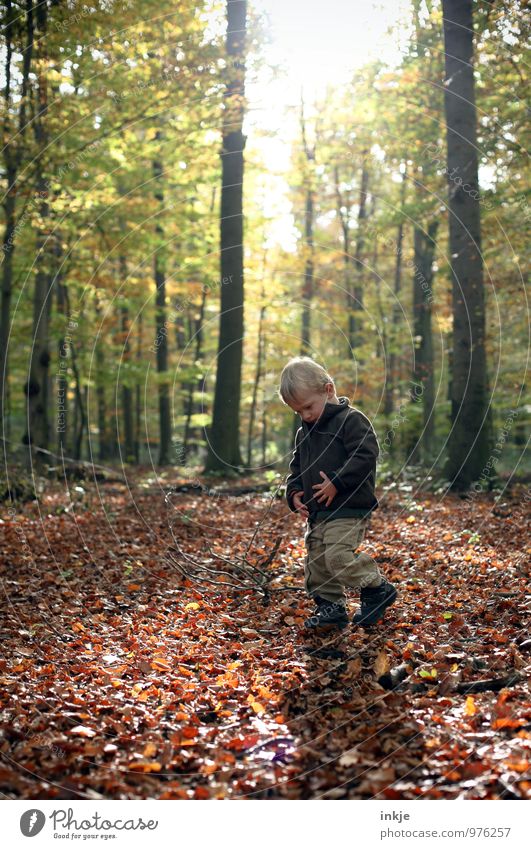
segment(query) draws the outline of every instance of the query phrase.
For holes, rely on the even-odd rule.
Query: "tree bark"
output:
[[[5,422],[7,409],[9,362],[8,358],[13,277],[13,258],[15,247],[16,225],[16,197],[18,173],[23,156],[26,125],[26,110],[29,86],[29,79],[34,41],[33,3],[29,0],[26,4],[25,31],[26,35],[26,44],[23,50],[21,90],[18,105],[18,132],[15,139],[11,138],[10,114],[13,107],[11,86],[12,80],[11,63],[15,45],[15,13],[12,2],[6,2],[6,24],[4,34],[5,42],[3,146],[3,154],[7,189],[2,203],[4,211],[5,223],[2,248],[3,252],[2,283],[0,318],[0,432],[3,436],[6,431]],[[4,457],[4,466],[7,461],[7,444],[2,440],[2,450]]]
[[[95,342],[96,376],[95,374],[96,386],[97,418],[98,424],[98,457],[100,461],[106,460],[111,454],[111,448],[109,444],[109,433],[107,423],[107,411],[105,389],[105,359],[102,347],[102,336],[101,307],[98,295],[98,291],[96,291],[95,300],[95,311],[97,322],[97,334]]]
[[[358,353],[363,341],[363,310],[364,288],[364,267],[362,259],[365,245],[365,224],[367,216],[367,198],[369,183],[369,173],[367,165],[368,150],[362,152],[362,162],[360,174],[360,186],[358,206],[357,227],[354,261],[354,268],[355,272],[353,298],[349,311],[350,321],[350,343],[359,366],[363,366],[363,360]]]
[[[186,405],[186,417],[183,442],[183,452],[182,464],[186,463],[188,459],[190,438],[193,430],[191,423],[192,416],[194,412],[194,393],[196,390],[201,392],[204,386],[204,375],[197,380],[193,377],[188,384],[188,395]],[[196,365],[202,358],[203,328],[204,318],[208,288],[203,288],[201,302],[199,309],[199,315],[195,323],[194,333],[190,333],[190,338],[194,337],[194,350],[193,361]]]
[[[266,256],[264,251],[261,292],[260,295],[260,308],[258,328],[258,344],[256,365],[251,405],[249,416],[249,420],[247,440],[247,465],[249,469],[251,468],[252,454],[252,442],[254,426],[256,415],[258,393],[260,384],[263,374],[263,330],[266,310],[265,299],[264,280],[266,261]]]
[[[124,456],[125,462],[130,463],[134,462],[135,453],[134,448],[133,403],[133,393],[130,384],[130,376],[128,373],[128,365],[130,361],[130,344],[129,337],[130,331],[129,310],[126,304],[123,304],[121,308],[121,326],[123,343],[122,352],[122,362],[124,366],[121,380],[122,386],[122,399],[124,430]],[[121,255],[119,260],[120,266],[120,275],[124,288],[127,277],[127,269],[125,256]]]
[[[246,37],[246,0],[227,0],[227,34],[226,39],[227,61],[221,152],[222,175],[220,238],[221,264],[221,296],[217,367],[212,424],[207,430],[208,448],[205,471],[233,470],[243,465],[239,443],[241,379],[243,351],[244,321],[243,215],[243,183],[245,138],[242,131],[244,115]]]
[[[306,161],[305,174],[306,191],[305,198],[304,223],[304,276],[302,294],[302,312],[301,343],[300,352],[301,356],[311,354],[311,308],[314,292],[314,239],[313,235],[314,221],[315,190],[314,185],[314,168],[316,149],[315,142],[312,146],[308,145],[304,109],[304,103],[301,95],[301,112],[300,117],[303,148]]]
[[[422,458],[426,463],[429,459],[433,446],[434,424],[434,376],[432,322],[433,280],[433,263],[436,244],[435,240],[439,221],[431,221],[426,232],[415,226],[414,234],[413,318],[415,343],[413,371],[413,385],[410,395],[412,403],[422,403],[423,412],[422,423],[422,435],[418,434],[413,451],[412,462],[417,462]]]
[[[163,242],[163,228],[158,221],[155,227],[157,245],[154,254],[154,274],[156,289],[156,353],[157,374],[159,378],[158,386],[159,404],[159,452],[158,465],[163,466],[171,464],[171,423],[170,394],[167,375],[168,367],[168,348],[166,310],[166,275]],[[159,203],[161,213],[164,199],[162,184],[162,164],[159,158],[153,161],[153,172],[156,186],[155,197]],[[155,138],[158,143],[162,139],[162,133],[158,130]]]
[[[340,185],[339,169],[337,165],[334,168],[334,180],[338,218],[340,223],[343,241],[343,264],[345,299],[347,319],[347,338],[348,342],[347,351],[347,355],[350,359],[354,359],[353,344],[353,337],[354,327],[352,311],[352,306],[354,294],[352,287],[352,265],[350,251],[350,230],[351,212],[352,204],[349,190],[342,196]]]
[[[397,348],[399,344],[400,306],[400,294],[402,286],[402,281],[404,230],[404,214],[407,183],[407,171],[404,169],[400,191],[400,211],[401,215],[397,230],[396,253],[394,275],[394,294],[393,305],[391,313],[390,348],[388,367],[386,373],[384,403],[384,415],[389,419],[394,411],[394,392],[397,382]]]
[[[489,411],[485,343],[485,302],[481,242],[473,52],[473,23],[472,0],[442,0],[445,47],[445,78],[444,95],[447,132],[447,164],[449,195],[449,250],[452,268],[453,335],[453,369],[451,389],[451,431],[449,439],[449,453],[446,473],[454,491],[465,491],[480,475],[489,454]]]
[[[48,145],[47,114],[48,110],[48,89],[45,64],[45,54],[48,7],[44,2],[36,7],[36,21],[35,32],[39,45],[39,66],[37,72],[36,106],[34,122],[34,133],[37,146],[38,173],[37,184],[37,193],[40,199],[39,216],[41,223],[36,236],[36,270],[33,309],[32,344],[28,377],[24,385],[24,393],[26,397],[26,430],[22,442],[36,448],[32,455],[39,466],[46,461],[47,454],[40,455],[39,448],[47,450],[49,446],[50,426],[48,413],[50,352],[49,347],[49,328],[53,280],[50,251],[47,247],[50,213],[47,182],[45,178],[45,158]]]

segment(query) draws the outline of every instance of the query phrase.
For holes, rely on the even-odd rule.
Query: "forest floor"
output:
[[[324,638],[309,637],[301,625],[313,606],[302,590],[304,521],[269,493],[222,496],[203,486],[163,497],[170,481],[135,472],[126,484],[112,483],[48,484],[38,501],[0,509],[5,610],[1,627],[0,696],[0,792],[4,798],[61,799],[315,799],[523,799],[531,797],[531,701],[529,691],[529,563],[531,551],[529,490],[519,485],[496,501],[491,494],[462,499],[398,486],[382,493],[364,544],[399,590],[399,598],[378,627],[352,629]],[[257,589],[231,587],[235,556],[246,553],[247,561],[259,564],[271,587],[269,603]],[[208,566],[211,583],[197,580],[191,558]],[[357,593],[350,593],[350,609],[356,611]],[[280,544],[271,562],[266,562],[280,536]]]

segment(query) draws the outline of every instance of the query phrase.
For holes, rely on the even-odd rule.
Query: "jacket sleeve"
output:
[[[349,456],[342,466],[328,476],[335,486],[339,493],[355,489],[363,483],[369,473],[373,468],[380,451],[375,432],[368,418],[360,411],[356,411],[346,417],[344,423],[343,438],[344,444]]]
[[[300,427],[295,434],[295,445],[289,467],[289,473],[286,482],[286,498],[289,509],[293,512],[296,512],[293,503],[293,495],[298,491],[303,489],[301,476],[299,438],[302,433],[302,427]]]

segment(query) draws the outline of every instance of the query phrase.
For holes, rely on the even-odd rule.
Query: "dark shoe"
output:
[[[319,632],[331,630],[336,628],[343,629],[348,625],[348,617],[344,604],[331,602],[320,598],[321,597],[314,597],[317,605],[317,612],[304,621],[304,625],[307,629]]]
[[[353,616],[352,624],[362,626],[375,624],[382,619],[386,608],[394,603],[397,597],[397,590],[391,583],[384,579],[381,585],[377,587],[365,587],[361,589],[360,598],[361,604],[360,611]]]

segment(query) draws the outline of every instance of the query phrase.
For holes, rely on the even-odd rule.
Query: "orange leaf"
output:
[[[258,742],[259,738],[259,734],[251,734],[253,735],[239,736],[234,738],[226,744],[226,748],[232,749],[238,751],[251,748]]]
[[[151,662],[151,666],[162,671],[168,671],[172,668],[170,663],[166,659],[162,658],[154,658]]]
[[[468,716],[474,716],[477,712],[473,696],[469,695],[466,699],[464,714]]]
[[[513,719],[509,717],[502,717],[497,719],[492,722],[492,726],[494,729],[509,728],[518,728],[523,724],[523,720],[517,719]]]
[[[160,771],[162,767],[160,763],[156,761],[148,761],[141,760],[132,763],[128,765],[129,770],[138,771],[146,773],[152,772],[156,772]]]

